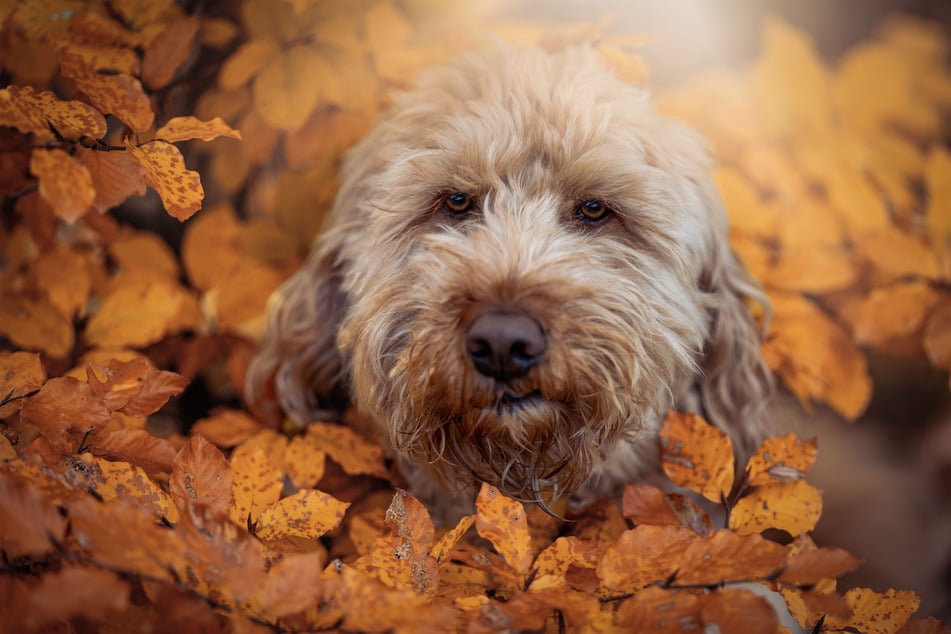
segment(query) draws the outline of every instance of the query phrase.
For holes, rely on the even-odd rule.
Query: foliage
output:
[[[815,443],[791,436],[768,440],[745,466],[735,465],[729,439],[695,415],[670,414],[662,431],[662,463],[671,481],[697,495],[631,484],[621,506],[598,504],[561,523],[484,485],[474,514],[447,531],[437,530],[419,502],[398,489],[379,444],[357,413],[347,412],[348,426],[317,422],[301,432],[277,429],[240,409],[244,370],[261,329],[265,299],[301,262],[333,196],[338,159],[417,70],[467,46],[473,33],[492,31],[511,41],[553,46],[590,41],[619,75],[631,82],[647,81],[640,36],[611,33],[609,21],[544,26],[494,18],[490,9],[450,9],[436,2],[243,0],[233,14],[214,6],[191,15],[171,0],[11,2],[0,7],[0,186],[5,210],[0,290],[0,363],[0,623],[5,631],[136,629],[199,631],[465,631],[538,630],[678,632],[716,623],[721,632],[781,632],[774,609],[749,588],[760,586],[782,596],[799,625],[816,631],[943,632],[940,623],[910,618],[918,599],[906,591],[836,590],[835,579],[860,563],[840,548],[816,546],[808,536],[821,514],[821,493],[803,478],[817,455]],[[948,150],[936,142],[951,104],[946,41],[927,25],[901,19],[827,68],[806,36],[778,23],[767,29],[765,54],[750,71],[700,80],[664,98],[665,109],[689,120],[713,139],[724,162],[716,176],[730,213],[735,248],[771,293],[775,312],[765,358],[803,400],[825,401],[849,418],[859,415],[872,393],[862,346],[927,356],[938,367],[949,367],[947,276],[951,205]],[[173,401],[191,381],[205,385],[219,408],[186,429]],[[155,211],[185,221],[177,249],[153,231],[132,228]],[[889,90],[881,90],[879,64],[887,64]],[[156,432],[170,418],[175,431]]]

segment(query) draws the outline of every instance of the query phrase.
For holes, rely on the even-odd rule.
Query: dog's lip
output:
[[[507,390],[502,393],[498,400],[497,405],[500,409],[507,409],[518,408],[530,405],[541,400],[542,398],[540,390],[536,390],[538,389],[522,394],[515,393]]]

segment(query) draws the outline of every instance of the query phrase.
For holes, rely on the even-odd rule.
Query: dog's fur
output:
[[[249,395],[257,400],[272,379],[282,408],[302,425],[349,400],[377,421],[413,492],[438,509],[460,508],[459,497],[439,493],[434,481],[454,494],[488,480],[509,494],[539,500],[545,494],[574,494],[578,500],[617,494],[623,484],[656,471],[656,431],[670,408],[699,412],[727,432],[742,451],[755,446],[763,435],[764,406],[773,384],[760,356],[761,332],[747,304],[759,304],[768,317],[767,300],[729,250],[725,214],[709,176],[710,160],[704,143],[691,131],[652,112],[646,91],[623,83],[607,71],[589,49],[575,48],[556,53],[498,48],[468,54],[423,76],[416,89],[397,97],[392,108],[344,161],[340,189],[329,222],[305,266],[274,295],[269,306],[266,341],[249,374]],[[524,376],[504,384],[476,372],[466,352],[466,331],[485,310],[518,311],[539,323],[548,346],[544,358]],[[591,199],[602,202],[614,212],[599,225],[583,220],[578,205]],[[477,201],[465,215],[447,213],[445,198],[458,191]],[[536,395],[507,406],[505,395]]]

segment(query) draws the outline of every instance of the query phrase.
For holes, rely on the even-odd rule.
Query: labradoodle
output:
[[[266,341],[249,374],[249,395],[258,400],[271,382],[284,411],[302,425],[350,402],[377,422],[412,491],[441,516],[456,514],[472,503],[471,491],[486,480],[506,493],[545,503],[556,496],[570,496],[579,504],[596,496],[617,496],[623,484],[657,473],[657,429],[669,409],[697,412],[729,433],[740,450],[753,448],[763,436],[764,405],[773,387],[760,355],[761,331],[748,305],[768,306],[764,296],[730,251],[725,213],[709,175],[711,161],[703,141],[686,127],[652,112],[647,92],[613,77],[589,49],[575,48],[554,53],[496,48],[468,54],[423,76],[414,90],[401,95],[370,133],[345,157],[341,187],[328,223],[304,267],[275,294],[269,306]]]

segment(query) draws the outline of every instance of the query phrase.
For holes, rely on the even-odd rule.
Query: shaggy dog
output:
[[[725,214],[709,174],[711,163],[705,144],[692,131],[651,111],[647,92],[616,79],[587,48],[555,53],[497,48],[472,53],[424,75],[415,90],[398,96],[390,110],[344,160],[341,187],[329,219],[305,266],[275,294],[269,306],[266,341],[250,372],[249,395],[258,399],[271,379],[283,410],[302,425],[350,402],[376,420],[412,491],[439,516],[452,517],[471,505],[473,487],[486,480],[508,494],[541,502],[569,494],[578,504],[597,496],[617,497],[623,485],[657,473],[657,429],[669,409],[700,413],[729,434],[741,452],[755,446],[763,436],[763,408],[773,384],[760,356],[761,332],[747,307],[767,300],[730,251]]]

